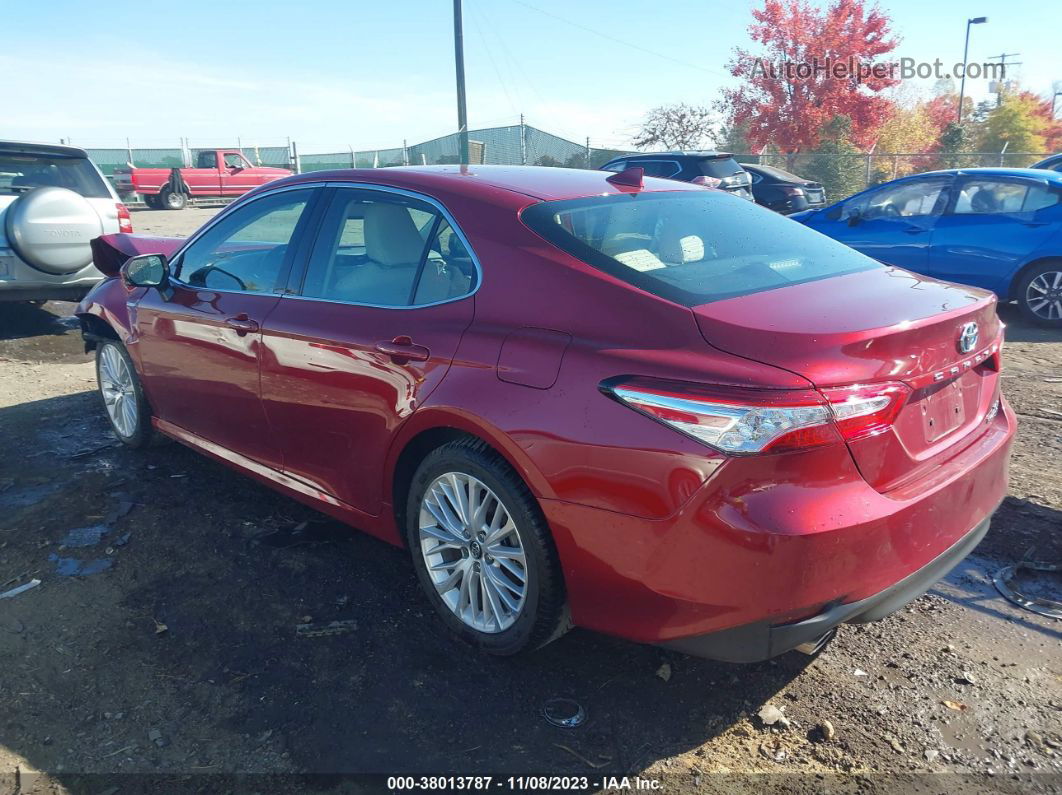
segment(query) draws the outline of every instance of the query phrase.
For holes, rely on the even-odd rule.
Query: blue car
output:
[[[1034,323],[1062,328],[1062,173],[1020,168],[979,168],[928,172],[876,186],[826,208],[789,216],[880,261],[925,275],[991,290],[1003,301],[1017,301],[1024,316]]]

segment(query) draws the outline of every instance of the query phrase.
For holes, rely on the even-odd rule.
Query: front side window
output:
[[[179,277],[190,286],[244,292],[268,292],[276,287],[297,227],[314,189],[304,189],[273,194],[247,204],[220,220],[183,253],[179,266]]]
[[[655,295],[689,306],[883,266],[842,244],[746,200],[714,192],[686,191],[678,192],[641,192],[535,204],[523,210],[521,217],[528,226],[561,249],[592,266]]]
[[[431,205],[415,199],[387,193],[341,189],[336,192],[327,211],[305,275],[302,296],[369,305],[395,307],[431,304],[461,297],[471,292],[476,282],[476,271],[470,253],[444,217]]]
[[[886,186],[853,199],[845,203],[841,216],[844,220],[856,214],[862,219],[927,217],[940,214],[945,206],[950,179],[919,179]]]
[[[1058,204],[1060,196],[1057,192],[1051,190],[1044,184],[986,178],[978,178],[965,181],[957,194],[953,213],[958,214],[998,214],[1032,212]]]

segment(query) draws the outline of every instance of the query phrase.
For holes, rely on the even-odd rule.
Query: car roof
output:
[[[88,157],[86,151],[82,148],[65,145],[37,142],[31,142],[0,140],[0,151],[11,153],[11,152],[27,154],[47,154],[77,157]]]
[[[652,159],[657,159],[663,156],[674,157],[711,158],[719,158],[732,157],[732,153],[713,150],[670,150],[661,152],[633,153],[613,158],[610,162],[617,160]]]
[[[267,184],[271,189],[283,184],[326,181],[376,184],[429,193],[437,191],[486,200],[500,191],[547,201],[624,193],[639,190],[609,182],[614,173],[594,170],[530,166],[474,165],[440,165],[309,172]],[[641,191],[690,191],[705,190],[702,186],[670,180],[645,177]]]
[[[1004,176],[1033,178],[1041,180],[1045,179],[1062,184],[1062,173],[1042,169],[1009,167],[979,167],[977,168],[949,169],[925,172],[908,176],[902,179],[939,175],[970,176]]]

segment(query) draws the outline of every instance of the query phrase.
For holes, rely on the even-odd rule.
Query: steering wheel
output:
[[[898,207],[891,203],[885,203],[880,208],[880,215],[887,217],[900,217],[900,211]]]

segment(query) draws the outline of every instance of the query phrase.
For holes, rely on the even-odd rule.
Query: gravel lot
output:
[[[139,779],[81,776],[122,773],[182,774],[167,783],[189,789],[283,791],[308,787],[290,773],[537,773],[658,778],[667,791],[1060,791],[1062,787],[1062,664],[1060,623],[1010,605],[991,587],[991,575],[1036,545],[1039,559],[1062,561],[1062,334],[1029,328],[1009,306],[1004,388],[1022,419],[1009,496],[983,545],[955,573],[910,608],[874,625],[842,628],[835,642],[816,659],[794,654],[752,667],[714,663],[578,631],[526,658],[499,661],[478,656],[442,631],[418,591],[405,553],[347,529],[176,444],[136,453],[114,443],[94,391],[94,371],[65,302],[42,307],[0,304],[0,590],[37,578],[41,586],[0,603],[0,793],[20,770],[22,791],[125,792]],[[138,233],[188,234],[217,209],[134,213]],[[583,704],[589,720],[576,731],[551,727],[540,715],[544,701],[562,695]],[[343,634],[301,637],[297,623],[347,621]],[[220,782],[206,774],[261,773],[271,777]],[[770,728],[757,714],[769,704],[785,714]]]

